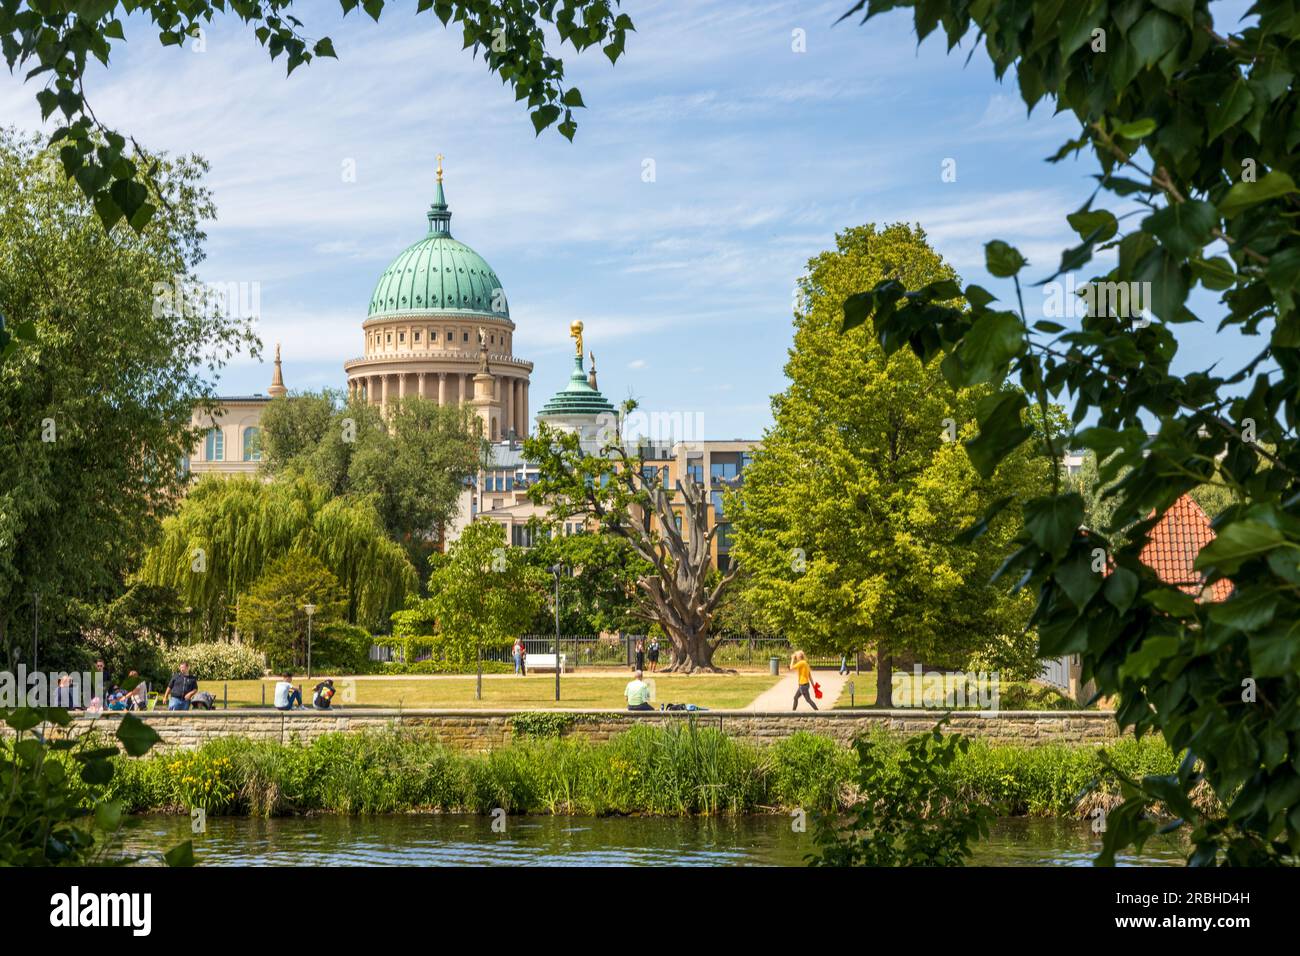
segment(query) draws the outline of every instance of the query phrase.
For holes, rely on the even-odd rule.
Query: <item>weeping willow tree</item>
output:
[[[316,556],[336,577],[344,590],[348,622],[371,627],[402,607],[408,594],[417,588],[417,575],[401,547],[387,538],[375,508],[368,499],[353,497],[331,498],[326,488],[303,476],[286,477],[270,482],[244,478],[204,478],[194,487],[175,515],[164,520],[161,540],[146,553],[138,577],[144,582],[174,587],[206,638],[215,640],[227,632],[238,596],[249,589],[269,563],[295,549]]]

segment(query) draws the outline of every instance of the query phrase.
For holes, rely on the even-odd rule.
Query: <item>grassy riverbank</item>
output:
[[[499,807],[511,813],[645,814],[664,815],[737,813],[841,807],[852,797],[857,754],[821,737],[801,732],[765,749],[738,742],[713,729],[686,725],[638,726],[603,744],[575,738],[529,739],[483,754],[465,754],[410,732],[332,734],[303,747],[227,737],[195,750],[119,762],[109,790],[131,812],[179,810],[202,805],[211,814],[277,815],[318,812],[348,814],[455,811],[486,813]],[[952,769],[965,800],[987,802],[1003,815],[1071,815],[1078,795],[1093,778],[1101,778],[1103,791],[1115,792],[1093,748],[1000,746],[976,741]],[[1112,760],[1127,774],[1172,773],[1177,762],[1162,742],[1123,740],[1107,748]],[[901,749],[901,740],[882,737],[893,753]]]

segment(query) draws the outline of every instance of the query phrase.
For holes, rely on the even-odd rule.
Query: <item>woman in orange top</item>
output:
[[[818,709],[811,695],[811,669],[802,650],[796,650],[792,657],[790,667],[797,675],[798,684],[793,703],[792,710],[796,710],[801,696],[814,710]]]

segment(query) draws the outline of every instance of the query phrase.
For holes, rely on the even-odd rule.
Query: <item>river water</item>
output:
[[[438,814],[359,817],[324,816],[265,819],[241,817],[208,818],[206,832],[193,837],[198,865],[314,865],[326,860],[330,865],[385,866],[801,866],[813,848],[811,834],[794,832],[789,818],[775,815],[732,818],[692,818],[525,816],[504,819],[505,832],[495,832],[490,816]],[[1003,818],[994,823],[990,839],[976,846],[974,864],[992,866],[1090,866],[1102,842],[1085,821],[1033,818]],[[136,854],[153,854],[192,836],[188,817],[157,815],[138,818],[138,826],[127,833],[126,850]],[[1141,857],[1122,857],[1125,865],[1181,865],[1187,853],[1172,835],[1147,844]]]

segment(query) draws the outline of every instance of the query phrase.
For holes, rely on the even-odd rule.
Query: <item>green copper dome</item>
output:
[[[380,277],[369,304],[368,317],[413,313],[433,315],[474,313],[496,318],[509,318],[508,307],[500,280],[487,262],[470,247],[452,238],[449,229],[450,213],[439,180],[435,200],[428,213],[429,234],[398,255]]]
[[[578,415],[596,415],[616,412],[613,406],[600,391],[590,385],[583,368],[583,357],[576,354],[573,369],[568,385],[562,390],[556,393],[538,412],[538,418]]]

